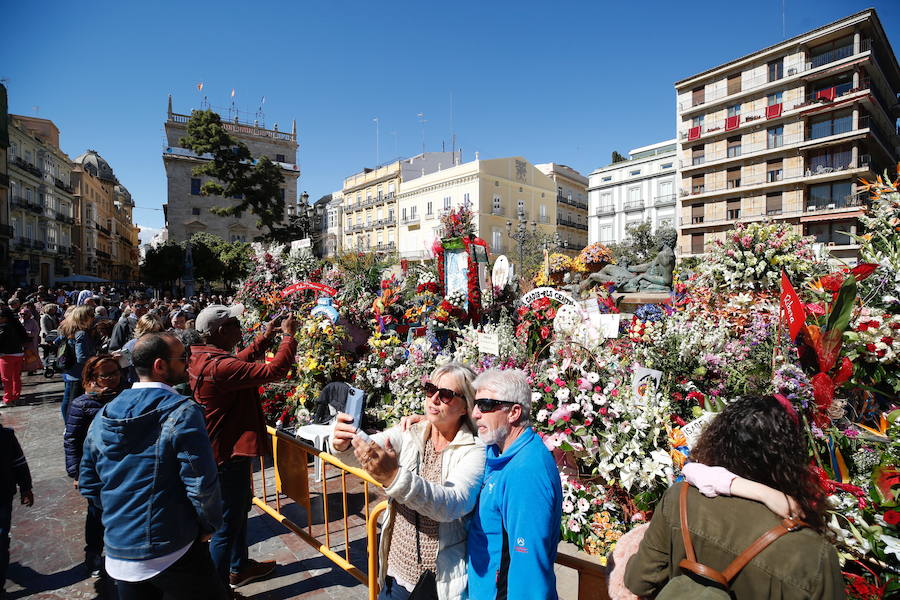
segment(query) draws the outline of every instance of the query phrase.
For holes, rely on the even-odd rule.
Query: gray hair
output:
[[[438,378],[444,376],[449,376],[454,380],[466,402],[467,410],[464,422],[474,434],[477,430],[471,418],[474,407],[475,390],[473,384],[476,378],[476,376],[472,369],[466,365],[458,362],[449,362],[434,369],[430,375],[430,381],[434,382]]]
[[[495,369],[490,369],[481,373],[474,381],[473,386],[476,390],[489,389],[497,394],[497,400],[519,404],[522,408],[522,417],[519,424],[530,425],[531,415],[531,397],[532,391],[525,372],[518,369],[509,369],[505,370]]]

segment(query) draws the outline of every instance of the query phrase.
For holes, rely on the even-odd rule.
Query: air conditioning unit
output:
[[[794,67],[787,69],[787,75],[790,76],[796,75],[797,71],[798,70]]]
[[[807,207],[807,211],[809,212],[813,212],[817,210],[818,207],[814,205],[811,205]]]

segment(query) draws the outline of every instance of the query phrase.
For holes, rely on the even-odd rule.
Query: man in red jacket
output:
[[[271,450],[258,389],[261,385],[283,379],[293,364],[297,343],[294,336],[297,327],[292,315],[284,319],[279,328],[274,321],[268,323],[264,332],[253,340],[250,345],[235,355],[231,353],[243,337],[238,317],[243,311],[243,306],[209,305],[196,318],[196,329],[204,337],[204,345],[192,347],[188,371],[195,400],[204,406],[208,433],[217,463],[223,503],[223,525],[210,540],[210,551],[213,561],[223,578],[234,588],[271,574],[275,568],[275,561],[261,562],[249,559],[246,536],[248,514],[251,504],[251,458],[269,454]],[[255,361],[262,359],[279,329],[284,335],[272,361],[268,363]]]

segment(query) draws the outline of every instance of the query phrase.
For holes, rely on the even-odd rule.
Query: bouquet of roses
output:
[[[468,206],[461,206],[448,211],[440,216],[440,222],[442,226],[442,238],[460,238],[470,236],[475,232],[474,217],[473,213]]]
[[[529,356],[534,355],[540,348],[548,343],[553,332],[553,321],[556,316],[557,310],[551,298],[544,297],[533,301],[529,305],[518,307],[517,312],[519,323],[516,328],[516,336],[525,347]]]
[[[887,383],[895,394],[900,393],[900,375],[896,366],[900,360],[900,315],[892,314],[877,308],[863,308],[855,319],[851,323],[850,329],[844,333],[848,357],[854,364],[854,381],[864,385]]]
[[[426,292],[434,294],[438,293],[438,287],[436,277],[433,272],[427,271],[420,274],[417,280],[416,293],[421,294]]]

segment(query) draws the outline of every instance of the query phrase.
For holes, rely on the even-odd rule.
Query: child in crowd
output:
[[[13,430],[0,426],[0,494],[0,559],[0,599],[5,598],[4,588],[10,556],[9,552],[12,509],[13,499],[18,488],[21,503],[26,506],[33,506],[34,500],[30,471],[23,452]]]

